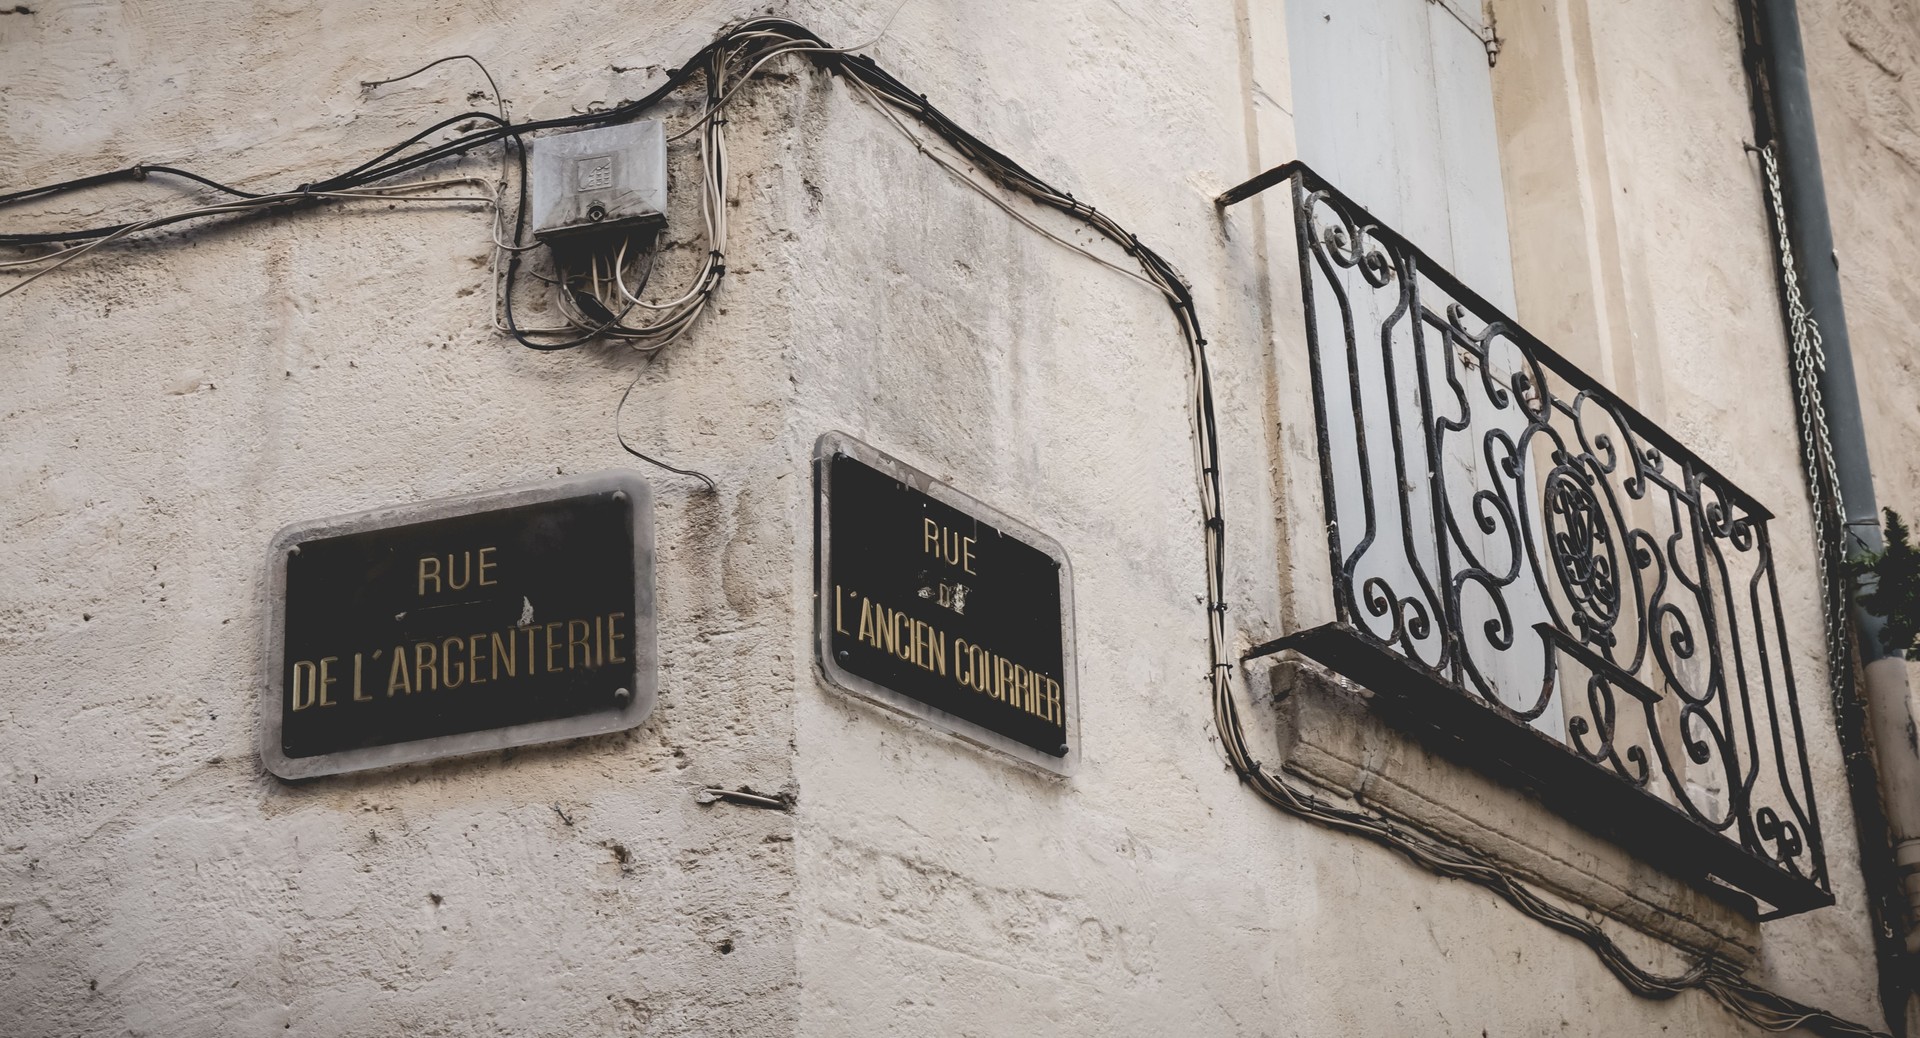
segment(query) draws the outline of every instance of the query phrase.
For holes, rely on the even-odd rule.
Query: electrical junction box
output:
[[[534,138],[529,144],[531,227],[536,239],[551,244],[573,237],[616,231],[633,231],[664,226],[667,200],[666,140],[661,123],[649,119]]]

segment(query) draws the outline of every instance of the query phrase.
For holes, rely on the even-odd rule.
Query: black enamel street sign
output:
[[[611,472],[511,490],[416,504],[289,526],[276,537],[271,556],[274,607],[260,751],[270,771],[284,778],[301,778],[624,729],[643,722],[653,706],[656,688],[650,490],[635,473]]]
[[[1071,574],[1059,544],[1003,514],[847,436],[829,433],[817,444],[816,613],[821,669],[839,687],[1052,770],[1066,772],[1071,763],[1077,728],[1071,616]]]

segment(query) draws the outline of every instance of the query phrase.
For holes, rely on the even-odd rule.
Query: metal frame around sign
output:
[[[817,438],[813,458],[815,485],[815,523],[814,654],[817,666],[829,686],[895,713],[906,715],[961,740],[1011,757],[1028,766],[1062,777],[1074,775],[1081,755],[1072,569],[1066,550],[1057,541],[1026,524],[845,433],[831,431]],[[979,519],[1050,557],[1057,563],[1059,575],[1064,727],[1069,752],[1057,758],[988,728],[842,668],[832,655],[830,618],[823,604],[831,595],[831,458],[843,454],[894,477],[914,490]]]
[[[611,470],[531,485],[374,509],[341,516],[295,523],[282,528],[273,539],[268,563],[270,615],[267,631],[266,671],[260,687],[259,753],[268,771],[285,780],[305,779],[626,730],[645,722],[656,704],[658,687],[651,486],[634,471]],[[554,719],[298,758],[285,756],[282,741],[288,558],[291,550],[303,542],[416,524],[520,506],[612,493],[625,493],[631,503],[635,595],[632,693],[621,706]]]

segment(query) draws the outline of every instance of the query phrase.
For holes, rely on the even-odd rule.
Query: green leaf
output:
[[[1880,637],[1886,651],[1900,653],[1910,660],[1920,660],[1920,554],[1911,541],[1909,528],[1900,515],[1891,509],[1885,509],[1885,550],[1877,554],[1864,554],[1851,560],[1849,568],[1855,578],[1870,572],[1876,579],[1874,590],[1860,596],[1861,607],[1887,620]]]

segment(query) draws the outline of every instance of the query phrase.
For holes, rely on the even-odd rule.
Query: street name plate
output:
[[[651,489],[636,473],[610,472],[520,488],[395,507],[288,526],[272,542],[268,686],[262,699],[261,754],[269,770],[284,779],[304,778],[626,729],[644,722],[656,700]]]
[[[1055,772],[1071,771],[1078,728],[1073,639],[1071,569],[1057,541],[848,436],[829,432],[816,444],[816,615],[820,664],[829,681],[840,688]]]

